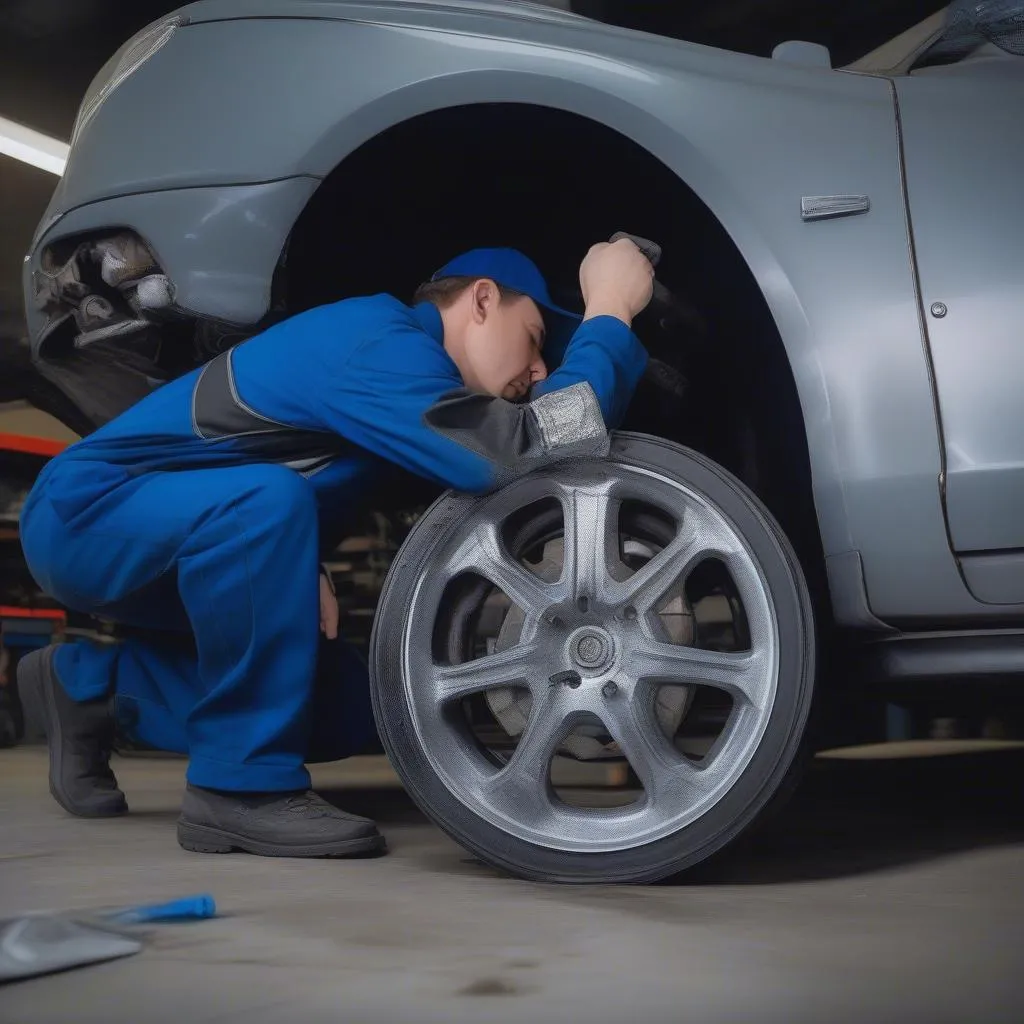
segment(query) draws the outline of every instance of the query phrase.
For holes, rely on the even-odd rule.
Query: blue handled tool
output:
[[[25,915],[19,918],[0,921],[0,984],[6,982],[133,955],[143,948],[142,940],[130,931],[130,926],[163,922],[207,919],[216,916],[216,903],[210,894],[199,894],[159,904],[145,904],[85,911],[48,912]]]
[[[135,924],[181,920],[198,920],[216,917],[216,905],[213,896],[209,894],[200,894],[182,898],[165,903],[122,907],[115,910],[104,912],[102,916],[106,919],[119,924]]]

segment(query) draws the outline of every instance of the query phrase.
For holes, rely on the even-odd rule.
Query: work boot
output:
[[[186,850],[205,853],[226,853],[237,851],[272,857],[344,857],[384,852],[386,842],[372,821],[339,810],[313,792],[235,793],[208,790],[188,784],[177,828],[179,844]]]
[[[57,677],[53,663],[56,645],[23,656],[17,667],[18,688],[24,710],[44,731],[49,749],[49,787],[54,798],[69,813],[82,817],[110,817],[127,813],[127,804],[109,764],[115,733],[115,722],[112,697],[77,703],[67,694]]]

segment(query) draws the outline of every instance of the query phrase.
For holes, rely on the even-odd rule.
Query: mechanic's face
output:
[[[482,280],[476,282],[464,298],[471,303],[464,341],[462,370],[464,381],[471,389],[514,401],[526,396],[531,386],[547,377],[547,370],[541,354],[545,335],[544,320],[533,299],[523,296],[502,299],[494,281]]]

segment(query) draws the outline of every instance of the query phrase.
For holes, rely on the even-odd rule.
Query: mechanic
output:
[[[620,422],[648,359],[630,324],[651,299],[653,267],[630,239],[595,245],[579,267],[586,314],[580,319],[554,305],[539,269],[516,249],[478,249],[454,259],[418,291],[412,308],[388,295],[354,298],[309,310],[271,327],[156,391],[46,464],[20,518],[25,558],[40,587],[69,608],[138,629],[120,642],[58,644],[23,658],[18,674],[22,699],[45,729],[49,746],[51,793],[66,811],[84,817],[115,816],[128,807],[108,762],[116,730],[157,749],[188,754],[189,761],[177,838],[185,849],[204,852],[244,851],[271,856],[346,856],[384,850],[384,840],[372,821],[340,811],[311,791],[307,763],[341,759],[366,747],[374,730],[366,666],[354,649],[336,640],[339,612],[329,579],[319,565],[322,543],[383,460],[457,491],[483,493],[543,463],[609,451],[608,431]],[[548,376],[545,358],[559,366]]]

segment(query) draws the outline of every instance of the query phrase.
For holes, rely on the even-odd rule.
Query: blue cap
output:
[[[510,248],[478,248],[459,255],[435,273],[431,278],[431,282],[450,277],[487,278],[506,288],[530,297],[542,311],[552,315],[556,320],[548,319],[548,337],[544,352],[546,361],[550,364],[559,360],[572,334],[582,321],[582,317],[560,307],[553,302],[544,278],[536,264],[520,251]]]

